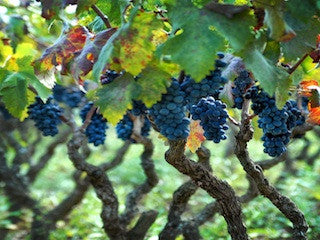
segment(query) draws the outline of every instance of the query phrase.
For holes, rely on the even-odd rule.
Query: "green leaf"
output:
[[[252,48],[246,51],[244,55],[246,56],[244,59],[246,66],[253,74],[255,78],[259,81],[262,88],[272,97],[277,91],[278,98],[277,107],[282,106],[289,97],[288,92],[291,81],[288,73],[284,70],[276,66],[269,60],[256,48],[252,47]],[[281,94],[281,99],[279,95],[279,94]]]
[[[268,41],[264,51],[263,54],[263,55],[273,63],[275,64],[278,63],[280,55],[280,46],[279,42],[275,41]]]
[[[127,110],[132,108],[132,100],[138,97],[140,93],[140,87],[135,81],[132,75],[126,73],[120,77],[115,79],[114,81],[109,84],[107,84],[97,91],[96,95],[97,99],[96,104],[100,107],[100,111],[103,115],[111,124],[116,125],[118,121],[122,119]]]
[[[203,13],[188,1],[178,1],[176,5],[172,6],[168,9],[169,14],[169,18],[173,26],[173,32],[179,28],[183,29],[182,33],[173,36],[164,43],[159,50],[160,50],[163,55],[171,55],[172,61],[180,65],[182,69],[184,69],[186,73],[190,75],[197,81],[199,81],[205,77],[214,66],[215,53],[224,49],[225,43],[223,37],[214,30],[210,29],[211,23],[209,17],[210,12],[208,11]]]
[[[160,69],[160,68],[156,66],[148,65],[142,72],[139,76],[137,83],[139,84],[141,88],[141,92],[138,98],[140,100],[149,108],[156,103],[156,102],[161,100],[161,98],[162,94],[166,93],[166,89],[170,86],[170,82],[171,76],[166,72]]]
[[[271,38],[277,41],[288,41],[295,37],[295,33],[287,24],[284,19],[283,14],[283,2],[278,0],[278,4],[272,7],[265,7],[265,22],[268,26],[270,30],[270,38]]]
[[[27,86],[27,82],[25,78],[21,75],[17,73],[12,73],[12,74],[8,76],[4,82],[2,82],[0,92],[3,101],[10,114],[22,120],[23,119],[27,116],[26,112],[26,108],[28,105]]]
[[[239,51],[246,47],[247,44],[254,40],[254,36],[251,29],[256,23],[256,20],[249,10],[246,10],[238,14],[234,14],[232,18],[229,18],[224,15],[215,12],[211,12],[209,16],[209,20],[213,27],[227,39],[234,51]]]
[[[172,36],[168,41],[163,44],[159,50],[164,55],[170,55],[173,62],[177,63],[189,74],[197,81],[203,79],[214,67],[215,54],[219,51],[225,50],[225,43],[224,39],[228,40],[230,45],[237,51],[244,48],[248,43],[254,39],[250,28],[255,22],[253,17],[248,10],[233,15],[231,19],[222,14],[204,8],[200,9],[193,5],[191,1],[183,0],[175,2],[177,3],[168,7],[168,16],[172,26],[172,31],[175,32],[179,29],[182,29],[182,33]]]
[[[313,17],[316,13],[316,9],[312,1],[306,0],[307,1],[291,0],[287,2],[288,11],[285,14],[286,21],[295,32],[297,36],[290,41],[281,44],[283,51],[284,57],[286,61],[293,61],[316,48],[316,38],[319,33],[320,23],[318,19]]]

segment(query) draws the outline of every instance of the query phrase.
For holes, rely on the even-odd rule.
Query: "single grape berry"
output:
[[[177,140],[186,139],[189,134],[189,128],[188,128],[190,121],[185,115],[185,93],[181,90],[180,85],[176,79],[173,79],[171,86],[167,89],[167,93],[162,95],[162,97],[160,101],[151,107],[149,111],[150,116],[153,118],[155,124],[158,128],[161,134],[168,138],[170,140]]]
[[[96,112],[95,111],[93,115],[92,115],[90,124],[87,127],[85,133],[88,139],[88,142],[94,144],[94,146],[98,146],[99,145],[104,144],[106,137],[106,130],[108,129],[107,122],[103,117],[102,115]],[[81,109],[80,113],[80,117],[81,117],[83,122],[84,122],[88,113],[93,105],[93,103],[89,102]]]
[[[216,143],[218,143],[222,140],[228,139],[224,132],[229,128],[226,123],[228,116],[226,109],[226,105],[219,100],[215,100],[212,96],[207,98],[202,98],[197,105],[193,105],[190,112],[192,115],[192,119],[196,120],[200,120],[200,124],[203,128],[204,132],[204,136],[205,136],[207,140],[212,140]]]
[[[41,97],[36,97],[36,102],[32,104],[28,107],[28,112],[30,120],[31,119],[35,122],[35,126],[41,131],[44,136],[54,136],[58,133],[58,129],[57,127],[61,122],[60,118],[62,115],[62,110],[57,104],[53,102],[53,98],[49,97],[45,104],[43,101],[39,98]]]

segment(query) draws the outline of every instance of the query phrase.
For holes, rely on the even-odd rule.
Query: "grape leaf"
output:
[[[62,65],[63,70],[67,68],[67,64],[71,61],[74,56],[76,52],[80,51],[84,46],[89,33],[85,27],[80,26],[76,26],[71,29],[67,31],[56,41],[54,45],[45,50],[44,54],[40,58],[33,62],[35,73],[43,84],[49,88],[53,88],[55,80],[53,73],[54,73],[54,66]]]
[[[178,1],[176,5],[169,7],[168,12],[169,18],[173,28],[173,32],[180,28],[184,29],[182,33],[174,35],[165,42],[161,47],[161,53],[164,55],[171,55],[172,61],[178,64],[185,70],[186,74],[190,75],[197,81],[199,81],[209,74],[209,71],[213,69],[214,65],[215,53],[224,49],[224,40],[222,36],[215,31],[209,28],[211,24],[208,17],[209,11],[203,13],[189,1]]]
[[[188,137],[186,145],[190,150],[193,153],[195,153],[198,148],[200,147],[202,142],[205,141],[204,132],[203,128],[201,127],[200,122],[199,120],[195,121],[196,120],[191,120],[190,127],[190,133]]]
[[[288,92],[291,82],[289,75],[286,71],[276,66],[268,59],[257,49],[253,47],[247,50],[244,55],[245,56],[244,61],[247,67],[253,74],[255,78],[259,81],[262,88],[271,96],[273,96],[277,89],[278,95],[277,93],[278,98],[277,105],[279,107],[283,106],[289,97]]]
[[[94,38],[87,40],[87,41],[79,56],[76,57],[73,64],[72,65],[71,72],[73,76],[75,79],[79,79],[79,76],[85,76],[91,71],[94,64],[98,59],[99,54],[102,48],[111,36],[116,32],[116,28],[112,28],[103,31],[97,34]]]
[[[5,105],[11,115],[22,120],[26,117],[27,117],[26,110],[27,105],[28,107],[27,86],[27,82],[26,80],[21,74],[17,73],[12,73],[10,74],[7,70],[6,75],[6,79],[1,83],[0,94]]]
[[[170,74],[169,74],[158,67],[150,64],[141,72],[137,81],[141,88],[141,92],[138,98],[140,100],[149,108],[156,103],[156,102],[161,100],[161,98],[162,94],[166,93],[166,89],[170,86],[170,81],[171,77]]]
[[[247,10],[242,13],[243,9],[237,14],[235,13],[231,19],[222,14],[209,10],[206,8],[200,9],[196,7],[189,1],[184,0],[182,1],[177,1],[176,4],[168,7],[168,13],[169,19],[172,24],[172,31],[175,32],[179,29],[182,29],[182,33],[176,34],[160,47],[163,55],[171,55],[172,61],[176,62],[189,74],[197,81],[199,81],[209,74],[209,71],[212,70],[216,52],[224,50],[225,44],[224,38],[228,40],[231,46],[236,50],[242,49],[248,43],[253,40],[253,36],[249,27],[254,24],[254,19]],[[238,24],[239,21],[243,24]]]
[[[269,27],[270,31],[270,37],[275,40],[280,42],[284,42],[289,41],[296,36],[296,34],[288,25],[284,19],[283,14],[284,2],[282,1],[277,1],[272,7],[269,2],[265,7],[265,17],[264,19],[267,26]]]
[[[96,95],[97,99],[96,104],[100,107],[100,111],[103,115],[111,124],[116,125],[118,121],[122,119],[127,110],[132,108],[132,99],[137,98],[140,93],[140,87],[135,81],[132,75],[126,73],[109,84],[107,84],[97,91]]]
[[[301,57],[305,54],[311,52],[315,48],[317,36],[319,32],[320,27],[320,23],[318,19],[313,17],[317,12],[313,2],[308,0],[304,1],[296,0],[291,0],[286,3],[287,9],[285,15],[285,19],[288,24],[295,32],[298,35],[290,41],[281,44],[283,51],[284,57],[286,61],[291,61]]]
[[[160,23],[156,18],[154,13],[143,12],[138,9],[133,9],[129,22],[123,25],[109,40],[100,53],[97,63],[94,67],[94,76],[95,80],[99,80],[100,74],[108,63],[112,65],[112,69],[119,70],[124,70],[134,75],[138,75],[147,65],[152,59],[155,46],[152,41],[153,35],[153,31],[161,27]]]

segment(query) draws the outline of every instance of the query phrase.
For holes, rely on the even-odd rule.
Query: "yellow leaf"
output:
[[[189,136],[187,140],[187,146],[193,154],[194,153],[195,153],[199,147],[200,147],[202,142],[205,141],[204,132],[204,131],[200,124],[200,122],[198,119],[197,121],[191,120],[190,127],[190,132]]]

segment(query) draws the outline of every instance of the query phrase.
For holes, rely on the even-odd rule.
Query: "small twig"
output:
[[[291,74],[300,66],[298,65],[302,65],[301,64],[309,55],[309,53],[306,53],[295,65],[288,69],[288,73]]]
[[[108,18],[94,3],[91,7],[97,14],[102,20],[105,24],[107,28],[112,28],[112,27]]]
[[[186,71],[182,70],[179,75],[178,80],[179,83],[182,83],[185,77],[185,72]]]

